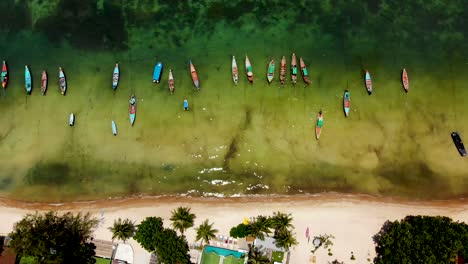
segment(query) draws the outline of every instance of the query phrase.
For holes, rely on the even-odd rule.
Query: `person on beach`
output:
[[[184,111],[188,111],[189,106],[188,101],[187,99],[184,99],[183,103]]]

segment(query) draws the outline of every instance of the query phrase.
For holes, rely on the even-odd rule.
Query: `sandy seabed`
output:
[[[334,244],[331,251],[334,255],[329,257],[326,249],[319,249],[315,254],[317,263],[325,263],[337,259],[346,263],[350,261],[352,251],[357,259],[353,263],[369,263],[369,259],[373,259],[375,252],[372,236],[377,233],[386,220],[397,220],[409,215],[443,215],[458,221],[468,222],[468,204],[466,200],[414,201],[330,193],[312,196],[243,197],[239,198],[142,197],[59,204],[27,203],[11,200],[0,200],[0,218],[2,222],[0,229],[0,234],[5,234],[11,231],[15,222],[19,221],[26,213],[49,210],[81,212],[91,212],[96,218],[100,219],[100,223],[95,232],[95,239],[111,240],[112,233],[107,229],[117,218],[128,218],[138,223],[148,216],[158,216],[163,218],[166,226],[170,225],[169,218],[172,210],[179,206],[189,206],[196,215],[195,227],[207,218],[214,223],[214,228],[218,229],[220,235],[229,235],[230,228],[242,222],[244,218],[260,215],[272,215],[274,211],[279,211],[292,214],[295,231],[299,244],[292,248],[290,263],[308,263],[311,256],[312,243],[308,241],[305,235],[305,231],[309,226],[312,237],[321,234],[331,234],[335,236]],[[148,255],[133,239],[129,240],[135,251],[135,263],[143,263]],[[192,228],[185,232],[189,243],[194,242],[196,231]]]

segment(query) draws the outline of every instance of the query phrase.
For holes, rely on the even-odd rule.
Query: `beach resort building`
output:
[[[271,263],[277,264],[286,263],[285,260],[285,255],[286,251],[284,248],[276,246],[276,241],[274,238],[270,237],[265,237],[264,241],[260,239],[255,239],[253,244],[258,248],[261,248],[266,254]]]

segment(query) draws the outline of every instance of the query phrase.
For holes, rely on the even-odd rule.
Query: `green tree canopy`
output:
[[[163,220],[159,217],[147,217],[144,221],[139,224],[134,239],[144,248],[148,251],[156,253],[160,262],[165,263],[190,264],[190,257],[188,254],[189,249],[188,244],[184,236],[178,236],[174,230],[163,227]]]
[[[215,234],[219,231],[217,229],[213,229],[213,223],[211,224],[210,225],[207,218],[198,228],[195,228],[196,232],[196,241],[201,240],[206,243],[209,244],[209,240],[215,238]]]
[[[248,264],[268,264],[271,262],[270,261],[267,256],[262,247],[260,247],[252,246],[249,251],[248,258]]]
[[[458,255],[468,258],[468,225],[464,223],[454,222],[451,218],[438,216],[434,217],[430,216],[408,216],[401,220],[391,221],[385,222],[382,228],[374,237],[374,241],[376,245],[376,254],[375,263],[379,264],[404,263],[422,263],[429,264],[452,263],[453,259]]]
[[[277,238],[280,232],[284,232],[294,228],[292,224],[292,222],[293,218],[292,218],[291,214],[287,214],[280,212],[275,212],[271,218],[271,226],[274,230],[274,237]]]
[[[291,231],[287,229],[278,233],[278,235],[276,238],[276,246],[284,248],[287,252],[290,248],[290,247],[298,244],[298,242]]]
[[[95,263],[94,254],[95,245],[91,242],[93,230],[97,227],[98,221],[88,213],[83,215],[79,213],[75,215],[70,212],[60,215],[56,212],[51,211],[44,214],[28,214],[20,221],[15,224],[14,229],[10,236],[12,239],[9,245],[19,256],[29,256],[33,257],[40,263],[46,263],[50,264],[61,263],[81,263],[86,264],[91,263]]]
[[[172,211],[172,215],[170,219],[172,222],[172,226],[177,230],[183,235],[184,231],[189,228],[193,227],[195,218],[196,218],[195,214],[191,213],[191,209],[187,207],[178,207],[177,209]]]
[[[250,225],[246,225],[242,223],[235,227],[232,227],[230,231],[230,236],[236,238],[243,238],[249,235],[250,233]]]
[[[250,227],[249,225],[250,235],[251,235],[262,240],[271,232],[270,227],[271,229],[271,222],[270,218],[265,216],[260,215],[258,216],[257,216],[253,222],[249,223]]]
[[[108,228],[113,234],[112,239],[113,240],[116,238],[124,241],[125,244],[125,241],[133,236],[135,232],[135,226],[133,222],[131,220],[127,219],[122,220],[121,218],[116,219],[118,220],[114,220],[114,222],[113,226]]]

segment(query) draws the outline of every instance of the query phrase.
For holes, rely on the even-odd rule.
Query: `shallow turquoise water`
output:
[[[4,161],[0,177],[0,189],[4,195],[33,200],[65,200],[135,194],[188,194],[192,195],[279,194],[314,193],[324,191],[357,192],[380,195],[431,198],[465,196],[468,185],[467,161],[458,157],[449,136],[451,130],[467,131],[465,102],[468,67],[466,33],[467,8],[461,0],[449,3],[427,2],[365,2],[303,1],[296,2],[264,1],[232,1],[222,4],[206,1],[195,1],[171,5],[150,1],[18,1],[8,0],[0,2],[0,8],[12,9],[0,27],[0,57],[8,61],[10,68],[10,84],[0,98],[0,160]],[[301,78],[296,86],[291,85],[289,75],[286,86],[280,87],[277,74],[272,85],[266,83],[267,63],[273,57],[278,63],[284,54],[289,64],[292,51],[305,59],[313,82],[305,88]],[[138,99],[136,125],[130,128],[128,118],[128,97],[134,93]],[[314,135],[314,119],[321,109],[326,114],[322,138],[317,142]],[[57,84],[58,65],[67,73],[68,91],[65,97],[59,96]],[[33,77],[33,95],[25,96],[23,71],[25,63],[30,66]],[[194,61],[201,83],[201,92],[195,91],[188,72],[188,59]],[[345,120],[342,110],[342,94],[345,88],[351,90],[352,114]],[[48,96],[40,97],[40,73],[44,67],[50,73]],[[252,62],[255,78],[254,85],[248,85],[243,64],[246,53]],[[375,90],[373,96],[367,96],[362,76],[367,68],[372,74]],[[240,74],[239,87],[232,84],[230,64],[232,55],[236,55]],[[111,74],[116,60],[121,68],[121,80],[116,93],[111,88]],[[157,60],[164,63],[162,83],[152,85],[152,71]],[[405,66],[410,75],[410,92],[405,94],[401,86],[401,70]],[[167,75],[170,67],[174,72],[176,89],[173,97],[168,94]],[[77,115],[76,126],[71,129],[66,125],[69,112]],[[119,136],[111,137],[110,120],[116,120]],[[183,98],[189,99],[191,112],[182,112]]]

